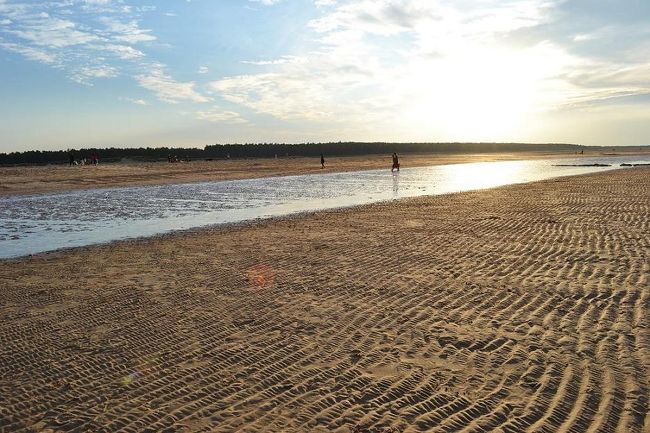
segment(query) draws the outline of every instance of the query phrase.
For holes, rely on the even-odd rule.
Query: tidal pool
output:
[[[473,163],[411,168],[404,168],[398,173],[391,173],[390,169],[349,172],[154,186],[95,189],[52,194],[17,196],[0,199],[0,258],[10,258],[59,249],[108,242],[121,239],[142,237],[217,224],[232,223],[320,210],[352,206],[403,198],[465,191],[622,168],[621,163],[644,163],[636,157],[600,157],[591,158]],[[611,166],[566,166],[572,164],[611,164]]]

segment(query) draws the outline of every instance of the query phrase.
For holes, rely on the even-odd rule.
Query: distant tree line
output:
[[[273,143],[243,144],[218,144],[205,146],[203,149],[195,148],[142,147],[138,148],[89,148],[52,151],[32,151],[5,153],[0,153],[0,165],[57,164],[68,163],[71,153],[75,159],[87,158],[96,153],[102,162],[116,162],[124,160],[143,161],[163,161],[172,156],[182,159],[211,159],[302,156],[315,157],[322,153],[327,156],[347,156],[371,154],[412,153],[437,153],[441,154],[460,153],[483,153],[539,151],[563,151],[572,152],[582,150],[584,146],[569,144],[492,143],[398,143],[376,142],[330,142],[326,143],[309,143],[295,144]]]
[[[227,157],[236,158],[257,157],[318,156],[322,153],[328,156],[348,156],[374,154],[411,153],[470,153],[538,151],[573,151],[583,147],[581,146],[568,144],[532,144],[510,143],[398,143],[376,142],[329,142],[325,143],[278,144],[278,143],[210,145],[205,147],[205,152],[210,156],[221,158]]]
[[[0,153],[0,165],[33,164],[67,164],[71,154],[76,161],[85,158],[89,158],[94,154],[98,155],[100,163],[107,162],[117,162],[122,160],[149,161],[166,160],[169,155],[177,155],[186,158],[202,158],[204,154],[204,150],[199,148],[153,148],[149,147],[145,148],[112,148],[90,148],[74,149],[51,151],[32,151],[5,153]]]

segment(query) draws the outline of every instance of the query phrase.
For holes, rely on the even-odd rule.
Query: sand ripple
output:
[[[638,169],[562,179],[476,192],[408,200],[234,229],[209,231],[56,253],[0,264],[0,431],[198,431],[297,432],[354,431],[521,432],[650,432],[649,402],[650,336],[648,313],[650,305],[650,169]]]

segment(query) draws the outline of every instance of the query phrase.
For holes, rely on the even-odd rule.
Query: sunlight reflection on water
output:
[[[637,161],[636,157],[576,158],[574,159],[475,163],[401,169],[400,173],[391,174],[390,170],[376,170],[185,184],[88,190],[63,193],[0,198],[0,258],[14,257],[63,248],[107,242],[120,239],[149,236],[184,229],[286,215],[293,213],[358,205],[401,198],[457,192],[620,168],[619,163]],[[557,167],[557,163],[566,164],[611,163],[613,167]]]

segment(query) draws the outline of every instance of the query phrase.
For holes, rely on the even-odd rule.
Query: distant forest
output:
[[[584,146],[569,144],[486,143],[397,143],[375,142],[330,142],[324,143],[282,144],[276,143],[246,144],[223,144],[209,145],[204,148],[169,148],[165,147],[155,148],[89,148],[54,151],[32,151],[5,153],[0,153],[0,165],[59,164],[67,164],[71,153],[76,160],[90,157],[94,154],[98,155],[100,162],[118,162],[123,160],[142,161],[164,161],[173,156],[181,160],[273,157],[295,157],[299,156],[316,157],[322,153],[326,156],[347,156],[371,154],[414,153],[438,153],[442,154],[463,153],[521,152],[530,151],[564,151],[571,152],[583,150]]]

